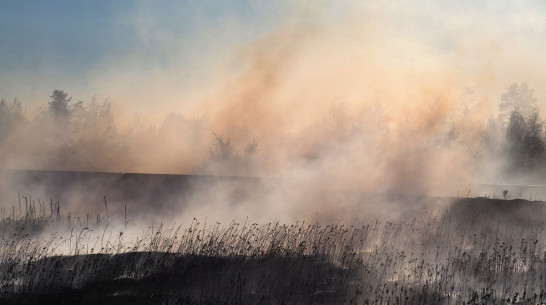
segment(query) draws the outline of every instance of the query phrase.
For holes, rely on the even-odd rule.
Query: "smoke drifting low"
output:
[[[34,116],[34,109],[23,112],[14,109],[6,112],[11,119],[8,129],[3,129],[0,147],[0,167],[15,169],[126,172],[268,177],[268,183],[276,185],[239,202],[239,209],[220,202],[232,200],[232,189],[204,189],[188,201],[189,213],[225,217],[261,214],[288,217],[318,213],[333,215],[344,209],[349,210],[361,204],[357,194],[368,193],[449,196],[472,189],[479,183],[509,183],[540,184],[542,172],[515,174],[506,171],[508,159],[504,146],[507,118],[497,116],[501,93],[513,82],[528,81],[532,87],[537,85],[546,62],[535,33],[519,23],[521,14],[532,13],[517,6],[507,13],[488,6],[473,9],[466,18],[462,8],[452,3],[453,14],[428,2],[422,2],[424,10],[379,3],[365,5],[349,4],[346,8],[323,4],[289,5],[295,11],[278,24],[243,43],[228,43],[217,68],[208,80],[194,80],[196,87],[180,89],[180,93],[165,84],[177,73],[171,67],[158,71],[145,87],[135,91],[152,90],[144,96],[153,96],[158,110],[132,120],[131,99],[136,93],[123,96],[114,87],[126,81],[115,72],[102,80],[93,80],[94,87],[104,88],[104,94],[112,93],[112,104],[93,101],[83,103],[67,102],[69,113],[60,119],[46,103]],[[507,34],[492,30],[497,25],[477,19],[486,14],[507,15],[510,30],[519,34],[516,43],[506,43]],[[544,109],[543,88],[536,88],[537,108]],[[177,58],[175,54],[167,54],[165,58]],[[173,107],[170,114],[165,105]]]

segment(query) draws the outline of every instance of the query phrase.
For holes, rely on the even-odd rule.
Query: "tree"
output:
[[[112,115],[111,112],[111,102],[107,99],[102,103],[98,103],[95,96],[93,96],[89,105],[87,109],[88,114],[95,117],[109,117]]]
[[[537,99],[534,96],[534,90],[528,87],[527,83],[521,83],[519,86],[516,82],[509,87],[507,92],[501,95],[501,102],[499,106],[499,119],[504,123],[513,110],[517,108],[519,112],[524,115],[530,115],[536,108]]]
[[[545,148],[544,143],[542,138],[543,124],[540,118],[538,110],[536,110],[527,118],[526,123],[526,131],[523,140],[523,145],[526,155],[526,166],[531,169],[537,169],[545,165],[546,161]]]
[[[519,170],[524,170],[531,171],[536,170],[540,171],[546,163],[546,148],[542,137],[543,131],[543,124],[540,118],[538,110],[535,110],[526,117],[522,114],[519,108],[515,108],[511,113],[509,122],[506,133],[506,137],[508,148],[508,153],[510,158],[512,169]]]
[[[521,169],[524,165],[525,156],[524,151],[523,144],[523,140],[525,136],[525,121],[519,109],[520,108],[515,108],[510,115],[509,123],[507,127],[506,134],[506,138],[508,149],[508,153],[510,158],[510,162],[512,167]]]
[[[256,154],[258,146],[258,141],[254,139],[247,144],[242,151],[236,150],[230,139],[231,138],[225,138],[213,132],[214,140],[209,152],[209,158],[202,166],[205,171],[215,174],[232,175],[248,175],[254,169]]]
[[[8,102],[4,99],[0,99],[0,144],[5,139],[12,130],[16,124],[24,120],[22,113],[22,104],[15,98],[12,102]]]
[[[69,117],[71,112],[70,107],[70,103],[72,98],[67,97],[68,94],[61,90],[54,90],[52,95],[49,97],[53,100],[49,102],[49,113],[58,118],[65,118]]]
[[[215,133],[213,133],[214,138],[214,142],[213,146],[209,149],[210,159],[214,162],[233,162],[236,157],[233,147],[229,138],[225,139],[221,136]]]
[[[3,120],[9,117],[18,116],[22,115],[21,114],[22,108],[22,104],[16,98],[11,102],[7,102],[3,97],[0,101],[0,119]]]

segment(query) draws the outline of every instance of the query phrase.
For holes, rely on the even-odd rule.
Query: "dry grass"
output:
[[[157,296],[160,304],[178,301],[197,304],[214,303],[277,304],[284,303],[305,304],[310,303],[333,304],[546,304],[546,231],[541,212],[526,219],[510,219],[510,214],[498,214],[477,210],[470,214],[460,215],[447,211],[442,215],[423,214],[413,219],[390,222],[377,221],[358,225],[304,223],[284,224],[276,223],[258,224],[247,221],[240,223],[201,223],[197,219],[185,226],[151,226],[137,237],[125,221],[117,227],[106,222],[80,223],[69,222],[67,216],[59,217],[4,219],[0,224],[3,229],[0,238],[0,290],[7,300],[18,300],[22,296],[50,295],[78,291],[83,295],[117,298],[118,303],[143,294]],[[98,283],[115,288],[89,291]],[[72,299],[81,303],[83,299]]]

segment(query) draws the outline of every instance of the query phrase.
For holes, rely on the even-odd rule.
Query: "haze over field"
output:
[[[87,4],[29,2],[1,5],[0,93],[5,99],[6,121],[0,146],[0,168],[27,169],[230,175],[284,177],[288,186],[296,185],[297,191],[288,191],[292,202],[319,200],[327,206],[349,191],[453,196],[473,189],[474,184],[545,184],[544,131],[540,114],[546,111],[545,97],[546,45],[546,5],[540,1],[442,1],[392,2],[386,1],[345,1],[333,3],[318,1],[233,2],[220,4],[213,1],[165,2],[140,1],[124,4],[101,1]],[[511,111],[520,107],[526,130],[517,135],[522,141],[532,135],[541,145],[519,147],[507,135]],[[529,124],[533,110],[539,110],[534,125]]]
[[[546,1],[487,1],[293,0],[261,1],[167,0],[105,1],[0,1],[0,304],[326,304],[546,304],[546,121]]]

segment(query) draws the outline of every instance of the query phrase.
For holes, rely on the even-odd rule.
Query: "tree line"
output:
[[[541,175],[546,177],[546,134],[544,130],[544,122],[541,118],[537,103],[533,90],[528,87],[526,83],[514,84],[509,87],[507,92],[500,97],[502,101],[499,107],[501,118],[508,116],[508,120],[505,132],[505,151],[507,155],[507,170],[517,172],[528,172]]]
[[[155,155],[156,171],[194,172],[200,170],[205,172],[224,171],[251,174],[251,166],[257,162],[258,143],[255,139],[237,144],[228,136],[215,133],[206,117],[192,119],[176,113],[170,113],[159,128],[154,129],[136,125],[121,131],[116,124],[110,100],[99,102],[94,97],[87,103],[80,101],[75,102],[64,90],[54,90],[48,102],[32,118],[27,115],[20,101],[16,98],[11,101],[0,99],[0,167],[21,167],[47,169],[96,170],[128,171],[152,161],[150,156]],[[534,92],[526,83],[510,85],[500,97],[499,112],[493,128],[486,129],[482,138],[490,144],[482,146],[482,155],[494,154],[502,157],[502,170],[508,175],[532,176],[535,181],[543,181],[546,176],[546,134]],[[457,131],[453,128],[446,131],[447,143],[457,141]]]

